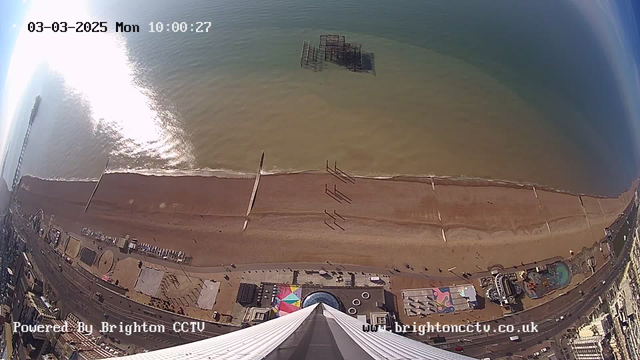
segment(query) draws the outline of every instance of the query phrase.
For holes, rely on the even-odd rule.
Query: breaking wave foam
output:
[[[361,179],[396,180],[411,179],[432,179],[435,181],[474,181],[487,183],[488,186],[500,186],[535,187],[539,190],[549,191],[566,194],[605,198],[605,196],[591,194],[579,193],[553,188],[542,184],[537,184],[529,182],[520,182],[511,180],[495,179],[471,176],[454,176],[430,174],[400,174],[378,173],[370,173],[366,174],[349,174],[352,178]],[[176,169],[127,168],[108,169],[106,174],[137,174],[149,176],[162,176],[183,177],[190,176],[207,177],[230,178],[251,178],[255,176],[256,172],[245,172],[222,168]],[[264,176],[273,175],[308,174],[314,174],[323,173],[325,169],[318,169],[296,170],[275,168],[268,170],[262,170],[260,174]],[[57,177],[41,177],[28,174],[27,176],[41,180],[54,181],[82,182],[97,181],[99,178],[85,178],[71,177],[67,178]]]

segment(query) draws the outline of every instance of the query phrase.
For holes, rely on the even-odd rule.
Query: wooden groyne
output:
[[[87,212],[93,198],[99,186],[108,167],[109,162],[109,158],[108,158],[104,169],[89,199],[85,207],[84,212],[85,213]]]
[[[546,226],[548,230],[549,234],[551,234],[551,231],[550,226],[548,221],[544,215],[543,207],[540,200],[535,186],[533,185],[532,184],[532,189],[537,202],[539,213],[544,218]],[[580,200],[582,204],[582,200],[580,198]],[[604,211],[603,214],[604,216]]]
[[[262,152],[260,162],[253,188],[248,207],[245,218],[245,221],[243,227],[243,231],[247,228],[249,220],[249,216],[252,209],[254,205],[257,192],[261,175],[261,171],[262,171],[265,152],[263,150]]]

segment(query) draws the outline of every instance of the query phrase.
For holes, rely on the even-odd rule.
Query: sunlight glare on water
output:
[[[157,114],[153,91],[136,84],[135,69],[128,57],[125,39],[110,28],[108,33],[91,33],[77,32],[72,29],[64,33],[49,31],[31,34],[29,46],[39,48],[41,54],[46,54],[44,60],[52,71],[57,73],[64,79],[65,85],[87,102],[91,110],[91,119],[94,129],[100,124],[116,130],[122,141],[129,145],[119,147],[117,152],[127,156],[144,155],[163,159],[169,162],[189,162],[188,144],[179,144],[176,134],[181,130],[175,126],[176,116],[163,111],[163,119]],[[41,1],[34,5],[29,18],[41,21],[46,25],[56,22],[66,21],[69,26],[75,25],[76,21],[96,21],[87,12],[84,1],[80,0],[67,0],[62,2]]]
[[[584,193],[618,195],[636,176],[633,132],[629,123],[638,116],[629,99],[637,99],[637,73],[620,38],[625,29],[614,9],[595,6],[583,15],[570,0],[539,3],[502,0],[467,2],[409,0],[403,7],[385,0],[359,1],[274,1],[144,0],[122,1],[107,0],[35,1],[28,21],[54,22],[107,21],[110,33],[45,32],[29,33],[25,21],[12,58],[7,82],[29,81],[27,69],[37,68],[30,86],[12,86],[5,94],[5,108],[20,103],[13,119],[18,139],[23,136],[33,98],[40,93],[43,100],[30,139],[24,172],[44,178],[97,178],[110,156],[110,171],[192,174],[213,171],[254,174],[257,155],[264,151],[266,172],[287,172],[323,168],[327,158],[341,162],[354,176],[426,175],[476,177],[526,182]],[[299,62],[302,41],[318,41],[321,34],[342,34],[372,54],[373,73],[356,73],[330,64],[317,73],[301,68]],[[212,22],[209,32],[149,32],[149,22],[182,23]],[[115,22],[140,25],[140,32],[115,33]],[[12,144],[11,159],[16,164],[20,153],[19,139]]]

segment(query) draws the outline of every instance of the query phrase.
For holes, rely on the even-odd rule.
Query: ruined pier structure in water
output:
[[[363,65],[363,55],[368,55],[372,59],[372,54],[363,53],[361,43],[347,43],[345,35],[320,35],[320,42],[318,47],[311,42],[304,40],[300,58],[300,63],[301,67],[317,71],[322,71],[325,62],[333,63],[340,66],[345,67],[352,71],[359,72],[373,70]]]

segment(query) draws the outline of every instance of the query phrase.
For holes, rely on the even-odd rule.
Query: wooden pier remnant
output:
[[[249,220],[249,216],[252,209],[254,205],[257,192],[259,184],[261,173],[263,166],[265,151],[262,151],[261,157],[255,180],[254,185],[247,210],[243,227],[243,232],[247,228]]]
[[[107,170],[109,162],[110,159],[108,158],[104,169],[100,176],[96,185],[85,207],[84,212],[86,214],[93,198],[96,193],[99,186],[105,173]]]
[[[300,58],[300,63],[301,67],[318,71],[322,71],[324,62],[330,62],[345,67],[354,72],[368,72],[370,69],[365,70],[363,63],[363,57],[362,44],[358,43],[348,43],[344,35],[327,34],[320,36],[320,42],[318,47],[307,41],[303,42]]]
[[[305,40],[302,47],[300,58],[300,66],[307,69],[310,69],[314,71],[322,71],[323,59],[321,55],[321,51],[312,43]]]
[[[345,35],[320,35],[320,49],[324,49],[324,60],[346,67],[353,71],[360,71],[362,68],[362,45],[359,43],[347,43]]]
[[[311,43],[305,40],[303,43],[303,45],[300,58],[300,64],[301,66],[305,66],[309,64],[309,54],[311,47]]]

